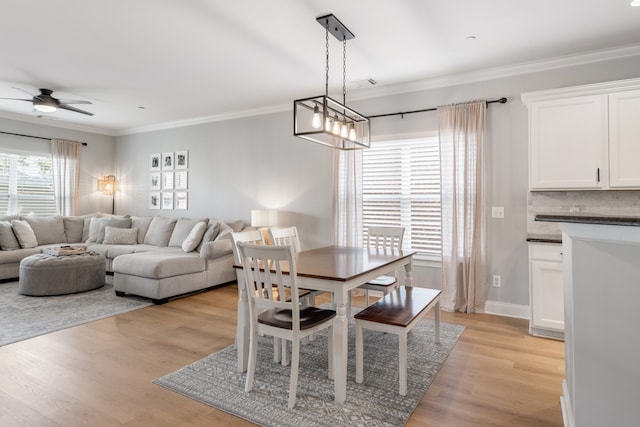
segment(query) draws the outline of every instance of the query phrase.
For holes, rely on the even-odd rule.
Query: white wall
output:
[[[111,198],[97,191],[97,179],[105,175],[113,173],[115,146],[115,139],[109,136],[54,127],[26,122],[0,118],[0,131],[24,134],[48,138],[58,138],[88,143],[82,150],[77,214],[84,214],[92,212],[111,212]],[[50,141],[0,134],[0,149],[7,148],[23,150],[27,152],[44,151],[50,152]]]

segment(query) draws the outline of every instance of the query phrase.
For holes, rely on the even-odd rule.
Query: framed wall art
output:
[[[170,192],[163,191],[162,194],[162,202],[161,200],[163,210],[172,210],[173,208],[174,197],[174,193],[169,191]]]
[[[170,190],[174,189],[174,173],[172,172],[163,172],[162,175],[162,189],[165,190]]]
[[[160,209],[160,202],[161,204],[160,197],[160,192],[150,192],[149,195],[149,209]]]
[[[151,172],[150,177],[149,186],[150,190],[160,190],[161,188],[161,176],[160,172]]]
[[[172,152],[163,152],[162,155],[162,169],[165,170],[169,170],[174,168],[174,153]]]
[[[184,210],[188,209],[187,198],[187,192],[175,192],[175,209],[178,210]]]
[[[176,151],[175,154],[175,169],[187,169],[188,167],[188,151],[184,150],[185,151]]]
[[[175,174],[175,182],[174,180],[176,190],[187,190],[188,188],[188,172],[186,171],[176,171]]]
[[[161,155],[160,153],[150,154],[150,160],[149,167],[150,165],[150,170],[154,171],[155,170],[160,170],[161,168]]]

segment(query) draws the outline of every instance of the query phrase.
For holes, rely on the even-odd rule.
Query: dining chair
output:
[[[382,251],[392,251],[402,249],[403,238],[404,234],[404,227],[384,226],[369,226],[367,232],[365,246]],[[382,292],[384,296],[397,287],[398,283],[396,270],[392,275],[388,275],[380,276],[358,287],[365,290],[365,302],[366,306],[370,306],[369,295],[369,291],[377,291]]]
[[[301,339],[326,328],[328,332],[328,378],[333,379],[333,370],[332,349],[333,345],[332,322],[337,313],[333,310],[323,309],[311,306],[302,308],[300,301],[295,253],[291,246],[274,246],[254,245],[247,243],[237,243],[243,267],[244,281],[249,298],[250,332],[248,369],[244,391],[249,392],[253,389],[257,360],[258,341],[261,334],[284,340],[291,341],[292,349],[288,408],[293,409],[296,401]],[[284,298],[283,265],[288,272],[288,283],[291,298]],[[259,266],[271,266],[263,269]],[[277,293],[272,290],[279,289]]]

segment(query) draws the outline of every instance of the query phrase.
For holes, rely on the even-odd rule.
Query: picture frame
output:
[[[174,193],[172,192],[167,192],[163,191],[162,194],[161,208],[164,210],[171,210],[173,209],[174,197]]]
[[[159,153],[155,153],[150,155],[150,161],[149,166],[152,171],[161,169],[161,154]]]
[[[160,209],[160,205],[161,201],[160,196],[160,192],[150,192],[149,195],[149,209]]]
[[[186,192],[175,192],[175,209],[178,210],[187,210],[188,208],[188,193]]]
[[[187,190],[188,188],[188,171],[176,171],[175,174],[174,182],[174,186],[176,190]]]
[[[188,167],[188,153],[187,149],[182,151],[176,151],[175,154],[175,169],[187,169]]]
[[[150,177],[149,186],[150,190],[160,190],[161,188],[161,173],[159,172],[151,172]],[[159,161],[159,156],[158,159]]]
[[[163,172],[162,175],[162,189],[165,190],[170,190],[174,189],[174,172]]]
[[[169,170],[174,168],[174,153],[172,152],[163,152],[161,162],[162,160],[162,169],[165,170]]]

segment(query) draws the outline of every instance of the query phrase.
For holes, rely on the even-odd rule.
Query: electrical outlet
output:
[[[499,275],[493,275],[493,287],[501,287],[501,276]]]
[[[492,207],[492,218],[504,218],[504,207]]]

